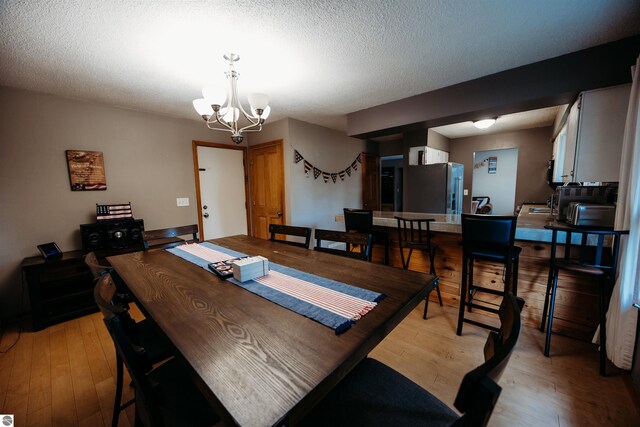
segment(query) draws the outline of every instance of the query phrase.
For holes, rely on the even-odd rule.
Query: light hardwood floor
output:
[[[23,332],[14,349],[0,355],[0,414],[15,414],[15,426],[109,426],[115,385],[115,359],[113,345],[105,328],[100,313],[96,313],[36,332]],[[595,346],[569,338],[553,335],[552,358],[542,356],[543,334],[536,329],[525,327],[512,358],[500,382],[503,391],[490,422],[490,426],[639,426],[640,417],[620,373],[602,378],[598,373],[598,354]],[[456,308],[430,303],[428,320],[421,320],[422,304],[415,309],[370,355],[390,365],[427,389],[451,407],[463,374],[482,362],[482,348],[488,332],[466,324],[462,337],[455,336]],[[0,342],[0,350],[6,349],[18,337],[16,328],[6,332]],[[133,425],[133,406],[120,416],[120,426]],[[132,309],[134,317],[141,318],[140,312]],[[131,390],[126,390],[125,398],[131,397]]]

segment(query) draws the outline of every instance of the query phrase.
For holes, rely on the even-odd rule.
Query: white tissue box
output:
[[[241,259],[233,262],[232,266],[234,279],[235,279],[241,282],[245,282],[253,279],[267,275],[269,272],[269,262],[267,258],[260,256],[255,256]]]

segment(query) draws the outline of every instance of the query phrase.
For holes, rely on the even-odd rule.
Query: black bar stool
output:
[[[430,223],[436,219],[413,219],[394,216],[397,221],[399,246],[402,264],[404,269],[408,269],[410,259],[414,249],[422,250],[428,254],[430,263],[429,274],[436,275],[434,262],[435,258],[436,246],[432,244],[430,233]],[[440,306],[443,306],[439,285],[439,280],[435,279],[434,286],[436,290]],[[428,294],[425,303],[425,307],[422,319],[426,319],[429,298]],[[405,261],[404,251],[405,247],[409,249],[408,254]]]
[[[372,210],[348,208],[344,208],[345,228],[347,232],[352,231],[372,235],[372,244],[383,244],[385,252],[384,259],[385,265],[389,265],[390,238],[389,233],[373,229],[373,215]],[[369,251],[372,255],[373,250]],[[368,260],[371,261],[371,255]]]
[[[517,296],[518,265],[521,248],[514,245],[517,216],[500,216],[473,214],[462,214],[461,219],[462,228],[463,258],[462,277],[457,335],[461,335],[464,322],[492,330],[497,331],[496,327],[477,321],[465,318],[465,307],[471,312],[473,308],[493,313],[498,314],[498,309],[486,305],[480,305],[472,302],[476,292],[485,292],[493,295],[504,296],[507,290]],[[504,287],[501,291],[477,285],[473,283],[473,270],[475,261],[484,261],[505,264]]]
[[[599,288],[600,312],[599,316],[600,334],[600,374],[604,376],[606,372],[606,314],[609,296],[614,286],[618,262],[618,256],[620,236],[629,233],[628,231],[619,231],[608,229],[595,229],[577,228],[563,223],[553,223],[545,226],[546,229],[552,230],[552,242],[549,274],[541,323],[540,331],[545,332],[545,323],[548,315],[544,355],[549,356],[553,316],[559,271],[564,270],[598,278],[599,282]],[[558,259],[555,254],[558,242],[558,232],[565,232],[565,244],[564,257]],[[579,253],[577,258],[571,256],[572,236],[573,232],[580,235]],[[613,238],[611,257],[605,256],[605,242],[607,235]],[[595,236],[595,242],[589,240],[589,235]]]

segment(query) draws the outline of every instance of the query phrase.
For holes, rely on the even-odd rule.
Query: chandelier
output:
[[[243,141],[243,132],[256,132],[262,130],[262,126],[269,115],[268,96],[261,93],[252,93],[248,95],[251,114],[247,113],[240,102],[238,95],[237,84],[239,74],[234,68],[234,63],[241,59],[238,55],[231,53],[223,55],[229,63],[229,70],[225,72],[228,83],[226,90],[218,86],[209,86],[202,89],[203,98],[193,100],[193,106],[206,122],[208,128],[212,130],[219,130],[231,132],[231,138],[237,145]]]

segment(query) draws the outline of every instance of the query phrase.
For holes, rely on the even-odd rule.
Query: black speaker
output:
[[[83,252],[89,252],[107,248],[107,240],[105,230],[103,224],[84,224],[80,225]]]
[[[126,249],[135,245],[142,245],[142,233],[144,229],[144,223],[142,219],[137,220],[115,221],[108,221],[91,224],[86,224],[80,225],[83,252],[87,252],[105,249]]]

